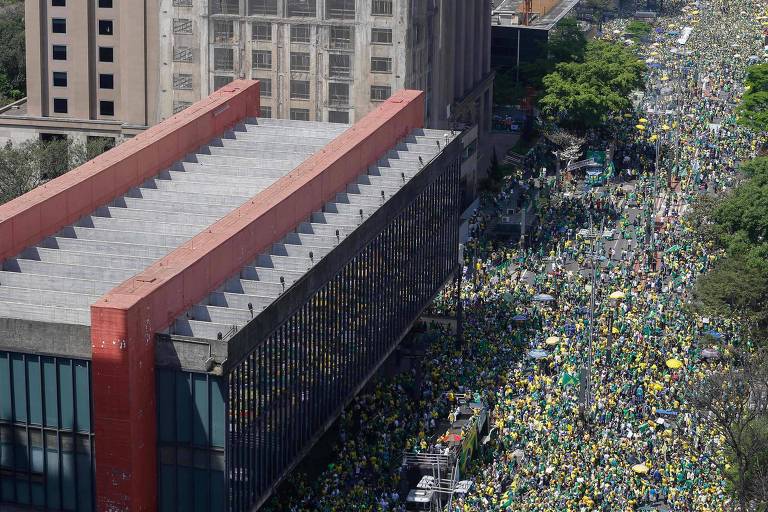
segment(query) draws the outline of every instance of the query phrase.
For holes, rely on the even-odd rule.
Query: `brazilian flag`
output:
[[[569,374],[568,372],[564,372],[561,377],[559,381],[559,383],[561,386],[565,387],[569,385],[575,385],[579,382],[578,381],[577,377]]]

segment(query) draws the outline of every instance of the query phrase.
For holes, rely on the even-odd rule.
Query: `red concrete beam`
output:
[[[17,254],[27,247],[54,233],[145,181],[247,117],[256,117],[259,111],[259,86],[257,81],[238,80],[217,91],[207,98],[75,169],[11,201],[0,206],[0,262]]]
[[[290,231],[339,192],[412,130],[424,125],[424,93],[419,91],[401,91],[291,172],[213,225],[136,276],[116,287],[91,307],[94,419],[98,448],[96,452],[96,486],[98,510],[152,510],[156,502],[156,433],[154,371],[154,334],[168,327],[174,320]]]

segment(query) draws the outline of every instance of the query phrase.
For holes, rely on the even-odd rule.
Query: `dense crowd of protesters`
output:
[[[742,343],[739,326],[729,319],[701,318],[688,306],[691,286],[719,254],[698,239],[683,215],[697,195],[731,187],[739,162],[754,155],[759,140],[737,126],[733,111],[742,91],[747,61],[763,58],[762,25],[768,6],[763,0],[701,0],[697,2],[668,2],[667,14],[654,23],[654,32],[637,49],[649,66],[647,90],[636,115],[615,121],[617,175],[611,184],[585,191],[580,180],[545,187],[536,206],[540,223],[531,234],[526,248],[492,238],[490,230],[502,207],[525,190],[527,201],[534,197],[527,174],[509,179],[497,198],[487,198],[472,220],[461,289],[464,312],[463,344],[457,347],[452,336],[439,331],[427,348],[420,372],[411,371],[378,383],[372,391],[359,396],[341,418],[333,463],[313,476],[293,476],[286,492],[270,502],[267,510],[404,510],[400,463],[403,450],[424,449],[449,409],[448,393],[466,390],[479,391],[492,408],[490,442],[464,477],[474,481],[469,493],[452,499],[451,512],[497,510],[534,511],[629,511],[662,504],[674,511],[733,511],[722,472],[726,464],[722,441],[698,421],[686,403],[689,392],[706,373],[726,363],[729,350]],[[436,300],[435,308],[446,314],[455,314],[455,290],[448,290]],[[622,41],[622,20],[604,24],[605,38]],[[667,147],[654,170],[656,141]],[[686,44],[677,42],[684,27],[694,28]],[[603,227],[613,230],[611,240],[605,240]]]

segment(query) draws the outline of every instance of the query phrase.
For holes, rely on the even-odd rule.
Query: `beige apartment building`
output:
[[[427,126],[439,128],[477,124],[481,140],[490,126],[493,76],[490,69],[491,5],[490,0],[144,0],[28,0],[26,4],[28,97],[0,111],[0,141],[59,136],[127,138],[181,110],[237,77],[261,80],[262,115],[284,118],[354,123],[400,88],[415,88],[427,91]]]

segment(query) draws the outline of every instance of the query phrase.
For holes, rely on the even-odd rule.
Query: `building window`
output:
[[[391,86],[371,86],[371,101],[384,101],[391,96]]]
[[[254,22],[252,25],[252,41],[272,41],[272,28],[271,23],[261,22]]]
[[[66,5],[66,0],[51,0],[51,5],[54,7],[65,7]]]
[[[252,69],[272,69],[272,52],[268,50],[252,50]]]
[[[255,15],[271,15],[273,16],[277,15],[277,0],[248,0],[248,15],[252,16]]]
[[[64,114],[68,113],[68,100],[63,98],[53,98],[53,107],[54,113],[64,113]]]
[[[113,35],[113,20],[99,20],[98,25],[99,35]]]
[[[113,62],[113,47],[99,47],[99,62]]]
[[[349,124],[349,111],[329,111],[328,116],[328,122],[332,123],[336,123]]]
[[[99,87],[102,89],[114,89],[114,74],[99,74]]]
[[[214,20],[214,41],[218,43],[228,43],[232,42],[234,35],[234,22],[230,20]]]
[[[173,52],[173,62],[193,62],[193,52],[191,48],[187,47],[174,47]]]
[[[178,18],[173,18],[173,34],[192,34],[192,20],[188,19]]]
[[[329,54],[329,76],[333,78],[349,78],[351,75],[351,56],[348,54]]]
[[[291,52],[290,57],[290,67],[291,71],[295,71],[306,72],[310,70],[310,54],[305,52]]]
[[[393,12],[393,4],[392,0],[372,0],[372,15],[392,16]]]
[[[52,45],[52,56],[53,60],[67,60],[67,47],[63,45]]]
[[[53,72],[52,83],[53,81],[53,86],[58,87],[67,87],[67,72]]]
[[[60,18],[52,18],[52,33],[66,34],[66,19]]]
[[[327,0],[327,5],[326,10],[327,18],[331,19],[354,20],[355,18],[355,0]]]
[[[100,115],[105,116],[114,116],[114,101],[103,101],[103,100],[99,102],[99,107]]]
[[[330,29],[329,46],[333,49],[352,49],[354,44],[353,37],[354,35],[352,27],[344,26],[332,26]]]
[[[233,56],[234,53],[232,48],[214,48],[214,70],[221,71],[231,71],[234,69]]]
[[[233,77],[229,76],[219,76],[215,75],[214,78],[214,90],[217,90],[225,86],[233,81]]]
[[[292,108],[290,111],[290,119],[293,120],[305,121],[309,121],[309,110],[307,109]]]
[[[290,39],[292,43],[310,43],[310,25],[292,25],[290,31]]]
[[[272,108],[269,106],[260,106],[260,116],[258,117],[265,118],[271,118],[272,116]]]
[[[392,39],[392,29],[377,28],[373,28],[371,34],[371,42],[374,44],[384,44],[391,45],[393,40]]]
[[[98,5],[99,8],[112,8],[113,6],[113,0],[99,0]]]
[[[336,105],[349,105],[349,83],[328,83],[329,91],[329,104]]]
[[[187,74],[175,73],[173,76],[173,88],[177,90],[192,90],[192,74]]]
[[[287,16],[292,17],[316,17],[316,0],[287,0],[286,9]]]
[[[236,15],[239,14],[239,0],[213,0],[210,2],[212,14],[232,14]]]
[[[294,80],[290,80],[290,98],[300,100],[308,100],[310,97],[310,81]]]
[[[272,80],[270,79],[258,78],[260,89],[260,97],[272,97]]]
[[[371,57],[371,73],[392,73],[392,58]]]
[[[175,100],[173,103],[173,114],[177,114],[192,105],[192,102],[186,101]]]

